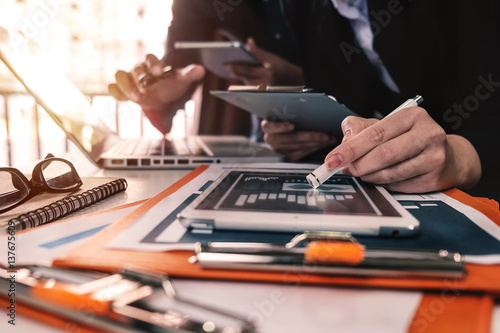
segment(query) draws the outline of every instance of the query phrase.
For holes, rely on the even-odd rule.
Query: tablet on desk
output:
[[[343,175],[335,175],[314,191],[304,178],[311,171],[303,170],[289,172],[273,170],[256,171],[254,170],[234,169],[226,172],[177,216],[183,225],[191,228],[210,229],[253,230],[289,232],[318,231],[331,231],[350,232],[356,235],[391,236],[408,236],[418,232],[419,222],[406,210],[383,188],[365,183],[354,177]]]
[[[280,122],[289,122],[294,124],[297,130],[315,131],[332,134],[339,138],[343,136],[341,125],[344,118],[348,116],[354,116],[358,115],[344,105],[336,101],[334,98],[323,93],[287,91],[280,89],[275,91],[211,91],[212,94],[224,100],[258,116],[263,119]]]
[[[225,79],[233,78],[226,67],[226,63],[247,63],[256,66],[262,66],[259,60],[256,59],[254,55],[247,51],[244,43],[237,41],[197,41],[193,42],[187,41],[174,43],[174,47],[177,49],[191,50],[194,52],[199,52],[200,61],[206,68],[218,76]]]

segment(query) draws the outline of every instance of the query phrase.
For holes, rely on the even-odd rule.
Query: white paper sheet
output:
[[[494,311],[493,309],[492,322],[491,333],[500,333],[500,305],[497,303],[495,306]]]
[[[379,333],[406,333],[421,299],[421,293],[417,292],[340,288],[335,288],[316,286],[275,284],[204,281],[174,279],[174,285],[180,295],[230,311],[237,312],[247,319],[254,321],[257,325],[259,333],[293,332],[338,332],[363,333],[368,332]]]

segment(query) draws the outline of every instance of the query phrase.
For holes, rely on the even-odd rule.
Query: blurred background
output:
[[[18,30],[41,46],[61,67],[64,72],[92,102],[98,109],[105,122],[122,137],[162,136],[142,114],[141,110],[136,104],[129,102],[116,103],[114,99],[108,96],[107,85],[114,81],[114,73],[119,69],[130,70],[135,63],[143,60],[146,54],[153,53],[159,57],[163,55],[166,35],[171,18],[171,0],[89,0],[85,1],[55,0],[1,0],[0,5],[0,26],[12,30]],[[47,114],[35,102],[0,60],[0,166],[12,166],[20,168],[32,165],[50,152],[56,156],[73,156],[76,161],[82,156]],[[178,119],[174,127],[175,131],[183,131]]]

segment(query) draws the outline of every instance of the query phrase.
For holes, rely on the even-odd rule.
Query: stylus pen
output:
[[[313,188],[317,188],[327,180],[334,175],[342,170],[341,168],[330,170],[326,167],[326,162],[319,167],[308,175],[306,178],[308,182]],[[402,104],[390,113],[384,118],[386,118],[403,109],[411,107],[415,107],[421,104],[423,100],[422,96],[418,95],[415,98],[409,99]]]

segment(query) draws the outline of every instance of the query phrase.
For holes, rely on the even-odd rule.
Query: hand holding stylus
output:
[[[325,160],[325,163],[309,174],[306,178],[310,185],[314,188],[318,187],[331,177],[342,170],[342,167],[337,167],[337,168],[329,166],[328,161],[329,156],[331,156],[330,161],[334,160],[332,164],[336,164],[338,156],[334,154],[330,153]],[[415,98],[409,99],[385,117],[390,116],[401,110],[405,108],[418,106],[424,99],[418,94]],[[343,142],[349,138],[352,135],[351,130],[345,130],[345,120],[342,125],[343,127],[344,137]]]
[[[380,121],[355,117],[347,117],[342,124],[344,136],[343,142],[328,154],[323,165],[307,177],[313,187],[317,187],[334,173],[340,170],[347,174],[359,177],[364,181],[384,186],[389,190],[410,193],[419,193],[442,190],[452,187],[468,188],[478,181],[481,173],[479,159],[476,152],[469,141],[459,136],[446,134],[443,128],[433,120],[425,110],[416,106],[418,95],[415,99],[407,101],[388,116]]]

